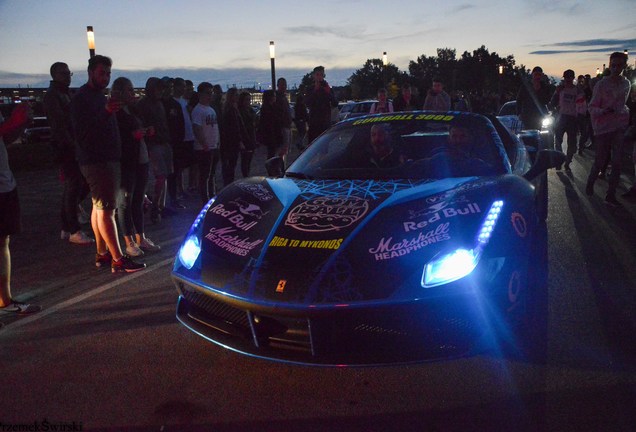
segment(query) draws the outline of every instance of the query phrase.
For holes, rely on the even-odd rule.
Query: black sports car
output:
[[[492,341],[536,349],[540,344],[540,324],[546,299],[547,253],[546,235],[547,195],[546,171],[563,163],[563,153],[542,149],[537,131],[526,131],[522,137],[513,134],[494,117],[465,113],[412,112],[366,116],[341,122],[322,134],[279,178],[262,177],[243,179],[226,187],[204,207],[190,229],[176,257],[172,276],[179,293],[177,319],[192,331],[221,346],[252,356],[302,364],[348,365],[411,362],[470,354]]]

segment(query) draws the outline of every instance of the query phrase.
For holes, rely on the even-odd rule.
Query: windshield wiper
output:
[[[305,174],[304,173],[294,172],[285,172],[285,177],[295,178],[300,179],[305,179],[309,180],[313,179],[313,177]]]

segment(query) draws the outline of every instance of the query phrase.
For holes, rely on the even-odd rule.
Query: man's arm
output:
[[[19,136],[24,128],[30,120],[31,114],[30,107],[26,104],[20,104],[15,107],[10,117],[4,122],[0,124],[0,137],[2,137],[6,145],[16,140]]]

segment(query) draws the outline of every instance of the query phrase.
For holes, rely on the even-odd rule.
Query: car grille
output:
[[[212,341],[250,355],[286,361],[315,364],[378,364],[427,360],[465,355],[473,350],[482,328],[474,317],[459,316],[459,308],[424,307],[420,306],[380,307],[373,309],[352,309],[332,311],[311,316],[293,317],[241,309],[197,291],[183,289],[178,311],[179,320]]]

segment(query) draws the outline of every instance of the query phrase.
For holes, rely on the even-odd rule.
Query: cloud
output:
[[[526,0],[527,7],[534,13],[555,13],[564,14],[569,16],[578,14],[586,11],[589,7],[584,6],[580,0]]]
[[[313,36],[317,36],[332,35],[341,38],[358,40],[359,39],[365,39],[365,27],[361,26],[349,26],[345,27],[331,26],[323,26],[307,25],[305,26],[293,26],[284,28],[285,31],[296,36],[303,34]]]
[[[572,49],[558,49],[538,50],[530,52],[530,54],[539,55],[550,55],[576,53],[597,53],[602,52],[607,53],[617,51],[622,51],[625,49],[632,51],[636,48],[636,39],[587,39],[589,40],[568,41],[542,45],[545,47],[562,47],[566,48],[570,47]]]
[[[466,4],[461,4],[451,9],[447,15],[452,15],[466,10],[473,9],[477,7],[475,4],[471,4],[465,3]]]
[[[178,77],[191,80],[197,85],[201,82],[206,81],[220,85],[224,88],[235,86],[239,88],[248,88],[260,86],[265,91],[271,84],[271,73],[269,69],[246,68],[216,69],[208,68],[181,68],[163,69],[157,68],[145,70],[123,70],[119,69],[113,72],[111,83],[118,77],[124,76],[130,79],[135,87],[143,87],[147,79],[152,76],[161,77],[165,76]],[[44,88],[48,87],[50,76],[42,74],[23,74],[4,71],[0,71],[0,88],[14,88],[23,87]],[[276,71],[277,77],[285,77],[290,87],[299,85],[302,79],[307,73],[311,72],[311,68],[281,68]],[[347,80],[354,72],[354,68],[328,68],[328,80],[331,85],[340,86],[345,85]],[[72,87],[79,87],[84,84],[86,79],[85,75],[78,73],[73,77]]]

